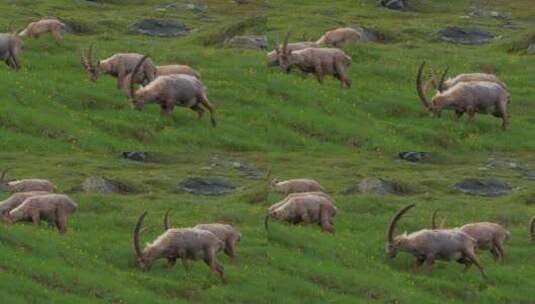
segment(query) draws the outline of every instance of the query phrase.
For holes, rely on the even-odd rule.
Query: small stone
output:
[[[268,45],[268,41],[266,36],[235,36],[225,41],[225,44],[230,47],[239,48],[254,49],[258,49],[262,50],[267,49]]]
[[[187,192],[195,195],[218,196],[228,194],[234,192],[236,188],[235,186],[228,182],[219,178],[191,178],[180,182],[177,186],[177,190]]]
[[[509,194],[513,189],[507,184],[497,179],[488,179],[484,180],[472,179],[468,179],[454,185],[454,188],[463,193],[471,195],[493,197]]]
[[[438,32],[438,38],[444,41],[452,43],[463,44],[469,44],[476,45],[481,44],[488,43],[494,40],[495,36],[491,33],[482,29],[475,27],[466,28],[454,27],[449,27],[445,29]]]
[[[181,22],[177,20],[163,20],[149,19],[145,19],[135,24],[134,28],[138,33],[151,36],[166,37],[173,37],[186,35],[190,30]]]
[[[420,162],[428,160],[431,158],[431,153],[427,152],[400,152],[398,155],[399,158],[406,161],[413,162]]]
[[[372,193],[380,195],[394,194],[399,195],[403,195],[410,194],[409,189],[395,182],[388,181],[378,178],[366,178],[357,185],[350,187],[342,192],[342,194],[346,194],[365,193]]]

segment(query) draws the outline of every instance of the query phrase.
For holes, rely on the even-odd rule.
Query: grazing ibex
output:
[[[224,252],[230,259],[233,263],[235,260],[235,251],[237,242],[239,242],[241,238],[241,235],[232,225],[217,223],[212,223],[208,224],[199,224],[193,227],[195,229],[205,230],[211,232],[219,238],[219,239],[225,243]],[[169,211],[167,211],[164,218],[164,229],[166,230],[171,229],[171,225],[169,219]]]
[[[50,32],[56,41],[62,40],[61,32],[65,30],[65,24],[55,19],[45,19],[31,23],[18,35],[22,37],[36,38],[40,35],[44,33]]]
[[[210,268],[212,272],[218,274],[223,281],[224,279],[224,271],[222,266],[217,262],[216,255],[224,246],[224,242],[211,232],[204,230],[190,228],[176,229],[168,229],[154,241],[146,246],[145,249],[141,250],[139,238],[142,225],[147,212],[144,212],[139,218],[134,230],[133,237],[133,245],[138,265],[143,271],[148,271],[156,260],[165,258],[168,262],[168,267],[172,267],[178,258],[180,258],[185,269],[188,270],[187,260],[193,260],[202,259]]]
[[[495,261],[499,261],[503,262],[505,258],[505,255],[503,247],[504,242],[509,239],[511,233],[501,226],[501,225],[489,222],[481,222],[477,223],[470,223],[457,228],[476,240],[478,249],[489,250]],[[436,220],[437,211],[433,211],[432,224],[433,229],[443,229],[443,227],[437,227]]]
[[[0,33],[0,58],[10,67],[16,70],[20,70],[20,64],[18,58],[19,53],[23,46],[23,42],[15,33],[12,28],[12,24],[10,24],[7,33]]]
[[[351,80],[348,78],[346,70],[351,66],[352,59],[343,52],[342,50],[330,48],[309,48],[293,51],[288,48],[288,42],[289,34],[287,34],[282,49],[277,50],[279,64],[282,70],[289,73],[293,67],[297,67],[304,75],[310,73],[314,74],[319,82],[323,82],[324,75],[331,75],[339,80],[340,80],[342,88],[351,88]]]
[[[125,82],[125,78],[128,74],[132,73],[137,64],[143,57],[143,55],[134,53],[119,53],[112,56],[95,64],[93,56],[93,45],[90,45],[86,55],[83,50],[81,56],[81,62],[93,82],[97,81],[101,73],[102,74],[107,74],[117,78],[117,87],[125,92],[126,92],[127,88],[122,87]],[[153,81],[156,77],[157,69],[150,59],[144,61],[139,74],[138,73],[136,79],[142,79],[143,84]]]
[[[532,217],[529,223],[529,232],[531,239],[531,241],[535,243],[535,216],[533,217]]]
[[[166,76],[160,76],[146,86],[134,91],[134,77],[131,78],[130,85],[130,89],[131,103],[136,110],[141,110],[147,102],[154,101],[160,105],[162,115],[170,115],[176,106],[180,106],[189,108],[198,113],[198,117],[201,118],[206,108],[210,113],[212,126],[216,127],[215,111],[208,99],[206,89],[199,79],[188,75],[168,75]],[[132,73],[136,76],[138,71],[148,57],[144,56],[138,63]]]
[[[30,197],[35,196],[50,194],[49,192],[41,191],[32,191],[30,192],[22,192],[13,194],[8,198],[0,203],[0,214],[3,215],[16,208],[22,204],[26,199]]]
[[[297,224],[302,222],[307,223],[316,223],[320,225],[323,231],[333,233],[335,230],[331,219],[337,214],[337,209],[327,195],[319,195],[307,193],[308,194],[292,194],[291,197],[285,199],[281,202],[275,204],[269,208],[265,218],[265,229],[268,230],[268,222],[270,218],[272,218],[293,224]]]
[[[351,42],[355,42],[361,39],[361,34],[356,30],[352,28],[337,28],[339,29],[332,30],[325,33],[316,43],[316,44],[320,45],[324,44],[331,45],[338,47],[346,43]]]
[[[429,271],[431,270],[435,260],[453,260],[465,265],[465,271],[474,264],[478,267],[483,277],[486,277],[485,272],[478,259],[475,253],[476,241],[470,236],[458,229],[436,230],[422,230],[408,234],[406,233],[394,237],[395,228],[398,221],[403,215],[403,214],[416,205],[412,204],[399,209],[392,218],[386,229],[386,234],[387,242],[385,247],[387,255],[391,258],[395,258],[399,251],[407,252],[411,254],[416,258],[414,266],[416,268],[426,263]]]
[[[440,117],[442,109],[453,109],[458,119],[467,111],[471,122],[477,113],[485,114],[489,113],[496,117],[502,118],[502,129],[506,130],[508,122],[507,106],[510,100],[509,94],[505,88],[498,84],[493,82],[480,81],[476,82],[462,82],[455,85],[447,90],[443,90],[443,84],[447,69],[441,78],[438,87],[438,91],[431,101],[427,98],[422,82],[422,73],[425,63],[424,61],[420,66],[417,73],[416,86],[417,92],[422,102],[427,110],[433,113],[434,117]]]
[[[55,224],[60,233],[64,233],[67,232],[67,218],[76,211],[77,207],[76,203],[66,195],[54,194],[45,194],[47,195],[32,196],[26,199],[21,205],[4,215],[4,221],[5,221],[11,224],[23,220],[31,220],[36,225],[40,224],[41,219],[45,219],[51,224]]]
[[[296,51],[308,48],[318,48],[320,47],[317,43],[313,42],[298,42],[294,43],[288,43],[287,46],[287,50]],[[277,44],[277,49],[276,49],[272,51],[267,54],[267,66],[270,67],[274,67],[279,66],[278,51],[284,46]]]
[[[200,79],[201,77],[199,73],[190,67],[186,65],[166,65],[164,66],[156,66],[156,78],[160,76],[180,74],[187,75]],[[125,96],[129,97],[130,92],[129,92],[128,88],[131,81],[132,73],[128,73],[124,78],[121,87]],[[138,74],[134,82],[137,84],[145,85],[149,82],[138,73]]]
[[[53,183],[47,180],[41,179],[25,179],[13,181],[5,181],[5,177],[9,169],[5,169],[2,173],[0,177],[0,190],[4,191],[13,192],[25,192],[36,191],[55,192],[56,187]]]
[[[270,190],[284,194],[298,193],[307,192],[316,192],[323,191],[322,186],[317,181],[310,179],[292,179],[284,181],[278,181],[277,179],[273,179],[270,184]]]

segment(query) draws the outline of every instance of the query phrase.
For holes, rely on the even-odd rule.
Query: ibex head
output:
[[[422,82],[422,78],[423,70],[425,66],[425,60],[419,67],[417,74],[416,82],[416,86],[417,92],[425,108],[430,112],[436,117],[440,117],[441,115],[442,107],[438,104],[441,98],[441,94],[444,90],[444,82],[448,72],[449,68],[444,71],[437,86],[437,94],[433,97],[431,102],[426,95],[426,90],[425,90],[428,86],[426,83],[425,87]],[[433,77],[431,81],[434,81]]]
[[[282,47],[277,47],[276,51],[281,69],[287,73],[291,72],[291,65],[292,63],[290,59],[291,59],[292,50],[288,49],[288,42],[290,33],[288,31],[285,36],[285,38]]]
[[[81,62],[85,69],[89,75],[91,80],[93,82],[97,81],[100,75],[100,62],[99,62],[95,65],[93,58],[93,44],[91,44],[88,50],[86,55],[84,51],[82,51],[81,56]]]
[[[396,213],[392,218],[388,226],[387,225],[386,235],[387,241],[385,245],[385,249],[387,254],[390,258],[395,258],[405,242],[407,233],[402,234],[394,237],[395,227],[398,221],[407,211],[416,205],[412,204],[399,209]]]

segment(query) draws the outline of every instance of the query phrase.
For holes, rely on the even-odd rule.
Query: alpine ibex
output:
[[[194,77],[200,80],[201,77],[199,73],[190,67],[186,65],[167,65],[163,66],[156,66],[156,78],[160,76],[180,74],[187,75]],[[130,91],[126,88],[128,88],[131,81],[132,73],[128,73],[124,78],[121,87],[125,96],[129,97]],[[137,84],[145,85],[148,83],[147,80],[138,73],[138,78],[137,76],[134,82]]]
[[[5,181],[5,177],[9,169],[5,169],[2,173],[0,177],[0,190],[4,191],[13,192],[25,192],[36,191],[55,192],[56,187],[53,183],[47,180],[41,179],[25,179],[13,181]]]
[[[535,216],[533,217],[532,217],[529,223],[529,233],[531,237],[531,241],[535,243]]]
[[[44,19],[36,22],[32,22],[18,35],[22,37],[37,38],[44,33],[50,32],[56,41],[62,40],[61,32],[65,30],[65,24],[55,19]]]
[[[352,61],[350,57],[345,54],[342,50],[330,48],[308,48],[296,51],[293,51],[288,48],[288,41],[289,35],[287,33],[282,49],[277,51],[279,62],[281,69],[289,73],[293,67],[297,67],[304,75],[310,73],[314,74],[319,82],[323,82],[324,75],[331,75],[340,80],[342,88],[351,88],[351,80],[348,78],[346,70],[350,67]]]
[[[387,255],[391,258],[395,258],[399,251],[407,252],[411,254],[416,258],[414,266],[417,268],[426,262],[429,272],[432,268],[435,260],[453,260],[465,265],[465,271],[474,264],[478,267],[484,278],[486,275],[484,269],[481,265],[475,253],[476,241],[470,236],[458,229],[436,230],[422,230],[408,234],[406,233],[394,237],[395,228],[398,221],[404,213],[416,205],[412,204],[399,209],[392,218],[386,229],[386,236],[387,240],[385,248]]]
[[[147,102],[154,101],[160,105],[162,115],[171,115],[176,105],[189,108],[198,113],[198,117],[201,118],[206,108],[210,113],[212,126],[216,127],[215,111],[208,99],[206,89],[199,79],[188,75],[168,75],[166,76],[160,76],[146,86],[134,91],[135,78],[131,78],[130,85],[130,89],[131,103],[136,110],[141,110]],[[135,76],[148,57],[144,56],[138,63],[132,71]]]
[[[233,263],[235,260],[235,251],[237,242],[239,242],[241,238],[241,234],[231,225],[218,223],[212,223],[208,224],[199,224],[193,227],[195,229],[205,230],[211,232],[219,238],[219,239],[225,243],[224,252],[230,259]],[[171,229],[171,225],[169,219],[169,211],[167,211],[164,218],[164,229],[166,230]]]
[[[296,51],[308,48],[317,48],[321,47],[316,43],[314,42],[298,42],[294,43],[288,43],[287,46],[287,50]],[[267,54],[267,66],[270,67],[274,67],[279,66],[278,53],[283,46],[277,43],[277,49],[276,49],[272,51]]]
[[[321,45],[323,44],[332,45],[336,47],[339,47],[344,44],[350,42],[355,42],[361,39],[361,35],[356,29],[345,27],[347,28],[340,28],[326,32],[315,44]]]
[[[270,190],[284,194],[308,192],[316,192],[323,191],[322,186],[317,181],[310,179],[292,179],[284,181],[278,181],[277,179],[273,179],[270,184]]]
[[[272,218],[293,224],[297,224],[302,222],[307,223],[316,223],[320,225],[323,231],[327,232],[334,233],[334,226],[331,219],[336,215],[337,209],[329,198],[325,195],[309,194],[293,194],[288,198],[270,207],[265,217],[265,229],[268,230],[268,222],[270,218]]]
[[[458,228],[459,229],[471,237],[476,240],[478,249],[489,250],[495,261],[504,261],[505,255],[503,247],[504,242],[509,239],[510,235],[509,231],[508,231],[500,225],[489,222],[481,222],[477,223],[472,223],[464,225]],[[437,211],[433,211],[432,224],[433,229],[443,229],[443,227],[437,227],[436,220]]]
[[[144,271],[148,271],[156,260],[164,258],[168,260],[168,267],[172,267],[178,258],[180,258],[185,269],[188,269],[187,260],[193,260],[202,259],[210,268],[212,272],[218,274],[223,281],[224,279],[224,271],[222,266],[217,262],[216,255],[224,246],[224,242],[211,232],[204,230],[190,228],[176,229],[168,229],[154,241],[146,246],[145,249],[141,250],[139,238],[142,225],[147,212],[144,212],[139,218],[134,230],[133,237],[133,246],[137,261],[138,266]]]
[[[33,196],[28,198],[19,206],[8,213],[4,214],[4,221],[11,224],[23,220],[31,220],[35,225],[39,225],[41,219],[47,220],[52,225],[54,223],[61,234],[67,232],[67,218],[76,211],[77,207],[76,203],[66,195],[54,194],[47,194],[45,195]]]
[[[125,82],[125,78],[128,74],[132,73],[137,64],[143,57],[143,55],[134,53],[118,53],[104,60],[94,63],[93,54],[93,45],[90,45],[86,55],[83,50],[81,54],[81,62],[93,82],[97,81],[101,74],[107,74],[117,78],[117,87],[125,92],[128,89],[122,87]],[[144,84],[152,81],[156,78],[157,68],[148,57],[143,63],[140,73],[136,79],[141,79]]]
[[[28,192],[25,192],[15,193],[5,200],[1,202],[0,203],[0,214],[3,215],[16,208],[22,204],[26,199],[30,197],[35,196],[50,194],[49,192],[41,191],[32,191]]]
[[[417,73],[416,86],[417,92],[422,102],[427,110],[433,113],[434,117],[440,117],[442,109],[454,109],[457,119],[461,117],[467,111],[471,122],[473,120],[476,113],[480,113],[484,114],[489,113],[496,117],[502,118],[502,129],[506,129],[508,122],[507,106],[510,100],[510,96],[506,89],[497,83],[484,81],[472,82],[462,82],[455,85],[447,90],[443,90],[443,83],[447,70],[442,76],[439,83],[437,93],[430,102],[425,93],[424,87],[422,85],[422,72],[426,62],[423,62],[420,66]]]
[[[20,70],[20,64],[18,58],[19,53],[23,46],[23,42],[15,33],[12,28],[12,24],[10,24],[8,28],[7,33],[0,33],[0,58],[10,67],[16,70]]]

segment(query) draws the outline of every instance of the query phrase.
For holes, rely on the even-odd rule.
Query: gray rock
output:
[[[216,156],[210,160],[209,166],[203,168],[204,170],[208,170],[216,168],[222,168],[226,170],[237,170],[246,178],[254,180],[260,180],[265,178],[265,173],[263,172],[254,165],[244,161],[232,159],[222,159]]]
[[[534,44],[530,44],[527,49],[527,53],[531,55],[535,54],[535,42]]]
[[[224,180],[217,178],[191,178],[180,182],[177,186],[177,190],[181,192],[187,192],[195,195],[218,196],[227,194],[235,192],[236,187],[230,183]]]
[[[343,191],[342,194],[369,193],[383,195],[391,194],[402,195],[410,194],[409,189],[397,183],[377,178],[366,178],[357,185],[351,187]]]
[[[405,9],[406,5],[405,0],[381,0],[380,3],[383,7],[394,10],[401,10]]]
[[[398,154],[398,158],[406,161],[413,162],[419,162],[431,160],[432,154],[428,152],[401,152],[399,153]]]
[[[505,183],[497,179],[488,179],[484,180],[472,179],[467,179],[454,185],[454,188],[459,191],[466,194],[480,196],[494,197],[503,195],[508,194],[512,191],[512,187]]]
[[[110,179],[98,176],[94,176],[88,178],[80,185],[70,191],[78,192],[95,193],[108,194],[117,193],[122,194],[133,193],[137,192],[134,187],[123,182]]]
[[[265,50],[268,46],[268,40],[266,36],[235,36],[225,41],[225,45],[236,48],[257,49]]]
[[[438,32],[438,38],[444,41],[452,43],[465,44],[476,45],[481,44],[488,43],[494,40],[495,36],[491,33],[482,29],[475,27],[465,28],[453,27],[449,27],[445,29]]]
[[[485,8],[472,7],[472,9],[470,13],[469,12],[469,16],[473,17],[486,18],[494,18],[503,20],[507,20],[511,19],[512,15],[511,13],[502,12],[494,10],[484,9]]]
[[[147,161],[149,154],[148,152],[122,152],[121,155],[122,158],[130,160],[139,162],[143,162]]]
[[[134,25],[134,30],[141,34],[152,36],[163,37],[173,37],[186,35],[190,31],[182,22],[175,20],[165,20],[147,19],[139,22]]]

